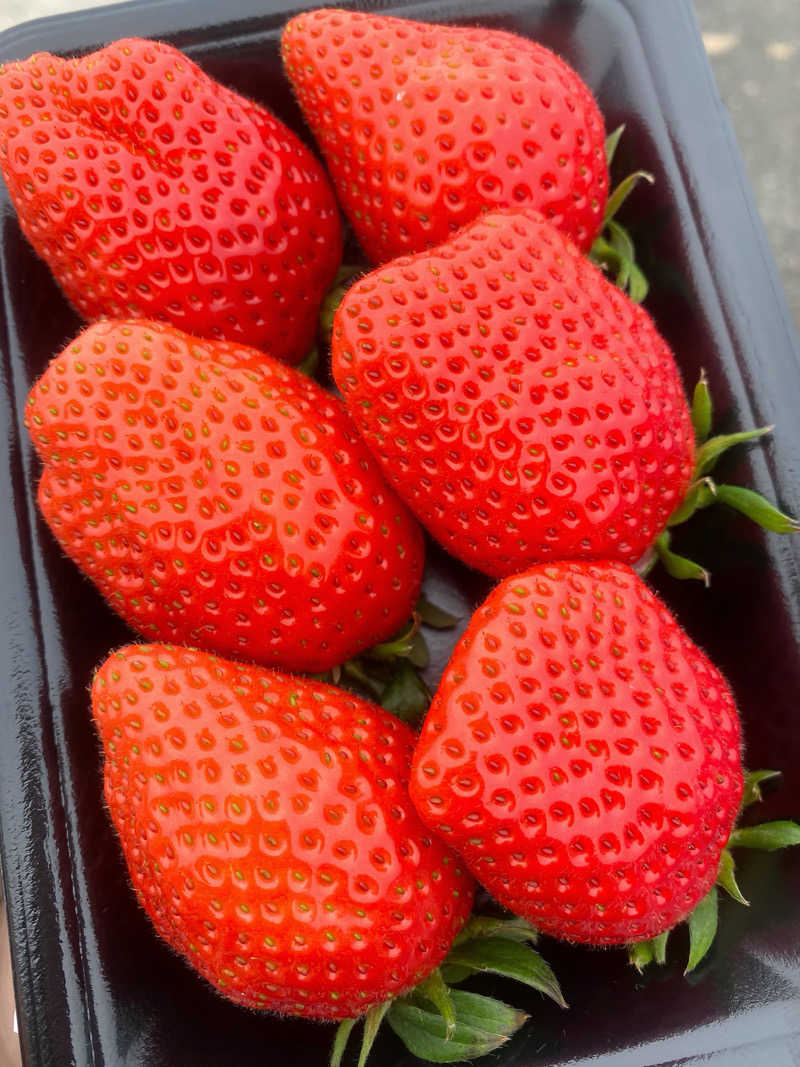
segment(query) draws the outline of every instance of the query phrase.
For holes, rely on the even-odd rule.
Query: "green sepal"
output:
[[[744,778],[744,787],[740,806],[740,810],[744,810],[754,803],[762,801],[761,783],[781,776],[781,771],[767,770],[762,769],[757,771],[746,772]]]
[[[437,1010],[431,1011],[407,998],[399,998],[393,1001],[387,1016],[388,1023],[412,1054],[429,1061],[443,1063],[473,1060],[502,1046],[528,1020],[526,1014],[491,998],[460,990],[453,990],[450,995],[456,1014],[456,1026],[448,1039],[446,1021]]]
[[[313,378],[319,366],[320,355],[318,346],[314,345],[300,363],[296,367],[297,370],[307,376]]]
[[[331,1051],[329,1063],[329,1067],[339,1067],[351,1033],[355,1025],[359,1020],[355,1018],[349,1018],[341,1021],[337,1027]]]
[[[621,138],[625,130],[625,124],[619,126],[606,137],[605,144],[605,155],[608,168],[611,167],[617,148]]]
[[[392,1004],[391,999],[371,1007],[364,1018],[364,1028],[361,1047],[358,1062],[358,1067],[364,1067],[380,1027]]]
[[[503,938],[515,941],[536,944],[539,936],[538,931],[525,920],[515,916],[507,918],[477,915],[473,915],[465,924],[454,940],[454,946],[458,946],[472,940],[487,938]]]
[[[715,938],[718,925],[718,892],[715,885],[709,892],[697,905],[688,917],[687,922],[689,928],[690,946],[689,959],[684,974],[688,974],[694,970],[707,954]]]
[[[710,391],[705,373],[703,370],[694,390],[691,409],[691,419],[695,436],[696,445],[702,445],[708,438],[711,431],[713,415],[713,406]]]
[[[783,513],[767,501],[761,494],[744,487],[718,484],[716,488],[716,496],[719,501],[738,511],[765,529],[776,533],[785,534],[798,532],[800,525],[795,519]]]
[[[431,602],[424,595],[420,595],[415,610],[423,624],[434,629],[443,630],[453,628],[459,621],[458,617],[453,615]]]
[[[430,1001],[438,1010],[446,1025],[446,1035],[445,1040],[450,1040],[455,1030],[456,1024],[456,1016],[450,989],[443,979],[440,969],[437,968],[425,979],[416,986],[413,992],[415,1000],[422,999]]]
[[[356,683],[370,694],[373,699],[380,700],[384,691],[384,687],[379,680],[372,678],[358,659],[352,659],[342,664],[340,669],[333,672],[333,682],[338,685],[342,677]]]
[[[666,951],[668,939],[670,934],[669,929],[661,934],[653,938],[650,943],[653,949],[653,958],[655,963],[662,965],[666,964]]]
[[[708,571],[697,563],[672,551],[669,546],[669,533],[665,530],[656,540],[655,545],[658,557],[668,574],[677,579],[684,580],[700,580],[708,587],[710,583],[710,576]]]
[[[720,457],[728,450],[736,445],[760,438],[770,433],[775,428],[771,425],[751,430],[715,436],[706,441],[697,449],[695,464],[695,477],[700,477],[710,472]]]
[[[476,973],[488,972],[519,981],[547,995],[562,1007],[567,1007],[555,975],[547,962],[532,948],[520,942],[499,937],[470,940],[460,945],[454,945],[448,955],[448,963],[472,968]]]
[[[318,335],[321,342],[327,349],[330,345],[335,314],[347,291],[354,282],[357,276],[364,273],[364,268],[356,265],[344,264],[339,267],[333,282],[324,299],[320,309],[318,327]]]
[[[648,940],[631,944],[628,948],[629,961],[640,974],[651,962],[662,966],[666,961],[666,947],[670,931],[667,931]]]
[[[430,706],[431,694],[414,667],[408,660],[402,660],[380,697],[381,706],[406,723],[417,723]]]
[[[716,501],[716,485],[710,477],[704,477],[692,483],[682,504],[678,506],[669,518],[667,526],[671,527],[679,525],[687,521],[696,511],[708,507]]]
[[[789,820],[780,820],[762,824],[734,829],[729,837],[728,848],[741,847],[765,851],[773,851],[792,846],[800,845],[800,825]]]
[[[475,972],[472,968],[464,967],[460,965],[452,965],[445,962],[440,965],[440,972],[444,981],[449,986],[458,985],[474,974]]]
[[[634,943],[628,946],[628,955],[629,961],[640,974],[654,959],[654,953],[651,940]]]
[[[742,894],[735,877],[735,862],[729,849],[725,848],[721,853],[719,866],[717,875],[716,884],[727,892],[738,903],[749,906],[749,902]]]
[[[649,282],[641,270],[635,262],[630,263],[630,273],[628,281],[628,294],[631,300],[637,304],[641,304],[647,296],[649,291]]]
[[[420,630],[414,636],[411,649],[408,655],[409,662],[419,669],[424,669],[430,664],[430,654],[427,643],[424,636]]]
[[[414,647],[414,638],[419,627],[419,617],[415,614],[399,634],[388,640],[371,647],[368,653],[370,657],[381,660],[389,660],[408,657]]]
[[[651,173],[639,170],[625,177],[616,187],[608,198],[604,214],[604,225],[614,220],[622,205],[641,180],[646,181],[650,184],[654,184],[655,178]]]

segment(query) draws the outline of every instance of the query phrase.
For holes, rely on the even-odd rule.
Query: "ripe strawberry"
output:
[[[446,550],[490,575],[506,576],[542,559],[615,557],[633,563],[653,541],[684,497],[692,475],[694,448],[690,414],[672,354],[646,313],[606,280],[553,226],[531,209],[490,211],[436,249],[395,261],[356,282],[347,293],[335,319],[332,343],[334,376],[362,434],[397,490]]]
[[[136,892],[159,934],[224,995],[245,1006],[325,1019],[348,1018],[409,989],[437,967],[470,912],[474,884],[439,840],[425,830],[408,797],[407,781],[414,737],[410,729],[384,710],[330,686],[220,659],[202,652],[162,645],[132,645],[110,655],[95,675],[91,706],[105,752],[105,795]]]
[[[253,350],[226,343],[196,340],[167,325],[136,321],[95,323],[57,356],[31,391],[25,420],[45,466],[39,488],[40,509],[59,542],[124,619],[147,636],[178,641],[298,670],[323,671],[395,632],[411,615],[424,569],[422,535],[416,523],[388,487],[339,401],[301,374]]]
[[[440,243],[454,230],[473,220],[485,206],[530,204],[540,210],[586,251],[601,228],[608,189],[603,119],[589,89],[568,65],[543,46],[508,32],[434,25],[375,14],[324,9],[295,16],[287,25],[281,42],[285,67],[303,112],[321,147],[342,204],[369,259],[375,264]]]
[[[615,563],[561,562],[537,566],[500,584],[476,613],[451,659],[422,730],[414,758],[410,792],[424,821],[453,847],[497,899],[543,931],[570,941],[617,945],[652,938],[684,919],[713,887],[742,794],[739,719],[725,680],[640,579],[628,567]]]
[[[333,193],[321,166],[295,135],[263,108],[217,83],[171,45],[127,38],[82,58],[67,60],[45,53],[0,68],[0,167],[25,234],[51,268],[68,298],[84,317],[141,317],[169,321],[195,334],[253,345],[290,363],[301,360],[314,339],[318,308],[340,262],[341,227]]]

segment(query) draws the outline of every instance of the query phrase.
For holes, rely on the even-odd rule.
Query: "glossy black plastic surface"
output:
[[[29,384],[80,325],[24,240],[4,192],[0,193],[0,424],[5,444],[0,485],[0,675],[4,681],[0,719],[0,814],[5,875],[24,1056],[35,1067],[94,1064],[211,1067],[325,1063],[330,1028],[260,1017],[223,1002],[157,940],[128,888],[119,852],[102,806],[98,750],[86,703],[92,667],[130,635],[60,552],[34,510],[37,466],[20,419]],[[648,305],[677,354],[687,385],[706,367],[724,429],[775,422],[778,430],[766,446],[732,454],[724,469],[727,480],[751,483],[795,514],[800,514],[800,357],[775,272],[726,117],[720,105],[688,0],[425,0],[386,10],[425,19],[481,22],[517,30],[557,49],[580,70],[597,94],[611,127],[628,124],[621,155],[656,174],[656,187],[636,194],[630,206],[653,287]],[[754,906],[723,905],[720,936],[710,958],[688,982],[681,977],[682,935],[675,938],[671,967],[638,979],[620,952],[592,953],[545,941],[543,950],[556,968],[573,1009],[565,1014],[540,997],[500,983],[487,983],[535,1017],[498,1060],[505,1065],[599,1064],[632,1067],[679,1063],[787,1067],[800,1061],[800,855],[794,853],[741,857],[741,887]],[[691,532],[695,554],[714,568],[712,590],[659,578],[656,583],[689,630],[726,672],[738,696],[748,742],[747,763],[783,770],[783,787],[764,804],[764,818],[800,816],[800,548],[797,540],[759,535],[730,517],[706,513]],[[301,129],[280,69],[277,41],[289,9],[272,0],[153,0],[22,25],[0,37],[0,62],[41,50],[74,53],[129,34],[168,38],[223,81],[262,101]],[[486,588],[484,581],[431,552],[430,584],[439,601],[465,615]],[[372,1053],[376,1067],[414,1062],[390,1034]],[[439,670],[455,637],[447,634],[435,648]]]

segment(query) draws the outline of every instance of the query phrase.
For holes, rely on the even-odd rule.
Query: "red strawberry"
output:
[[[253,350],[222,342],[200,341],[162,324],[133,321],[95,323],[55,358],[30,394],[25,420],[45,466],[39,489],[40,509],[63,548],[94,581],[116,611],[145,635],[188,643],[298,670],[323,671],[395,632],[410,617],[424,569],[421,530],[386,484],[340,402],[301,374]]]
[[[214,658],[206,653],[161,645],[132,645],[110,655],[96,675],[92,690],[93,715],[105,749],[105,796],[137,894],[159,934],[224,995],[245,1006],[327,1019],[351,1017],[410,988],[438,966],[470,911],[474,883],[440,842],[423,827],[406,791],[414,734],[384,710],[330,686]]]
[[[375,14],[324,9],[298,15],[287,24],[282,41],[284,63],[303,112],[323,151],[341,202],[370,261],[378,263],[437,244],[488,206],[530,204],[540,210],[586,251],[601,228],[608,189],[603,120],[589,89],[569,66],[543,46],[505,31],[433,25]]]
[[[711,888],[742,797],[739,719],[725,680],[632,570],[621,564],[568,562],[540,565],[499,585],[476,613],[452,657],[424,725],[415,754],[410,791],[423,820],[461,854],[472,871],[501,902],[545,932],[570,940],[598,944],[622,944],[654,937],[684,919]]]
[[[68,298],[84,317],[142,317],[169,321],[195,334],[250,344],[290,362],[300,361],[314,340],[318,308],[339,264],[341,248],[340,222],[332,191],[320,165],[295,135],[265,109],[217,83],[171,45],[128,38],[82,58],[67,60],[45,53],[0,68],[0,166],[26,236],[50,266]]]
[[[487,573],[504,577],[540,560],[579,557],[637,559],[653,541],[684,496],[692,476],[694,453],[691,419],[672,354],[646,314],[603,277],[562,234],[533,210],[488,212],[437,249],[395,261],[352,285],[335,318],[332,346],[334,375],[360,431],[400,494],[446,550]]]

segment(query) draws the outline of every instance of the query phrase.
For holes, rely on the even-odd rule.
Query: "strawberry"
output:
[[[93,324],[54,359],[29,395],[25,420],[44,465],[38,496],[41,511],[61,545],[128,623],[147,636],[202,645],[212,650],[308,671],[324,671],[396,631],[411,616],[424,568],[421,530],[386,484],[340,401],[301,374],[260,353],[225,342],[201,341],[163,324],[135,320]]]
[[[284,64],[302,110],[321,147],[345,211],[368,258],[375,264],[440,243],[454,230],[474,219],[484,207],[529,204],[539,209],[587,252],[602,225],[608,187],[603,120],[592,94],[574,70],[545,47],[511,33],[488,29],[433,25],[379,14],[324,9],[298,15],[287,24],[281,40]]]
[[[215,658],[207,653],[162,645],[132,645],[111,654],[98,670],[92,688],[92,711],[103,746],[105,796],[136,893],[159,934],[225,996],[245,1006],[325,1019],[349,1018],[408,990],[437,967],[470,912],[474,883],[439,840],[424,828],[408,797],[407,782],[414,737],[410,729],[384,710],[328,685]]]
[[[501,902],[545,932],[572,941],[611,945],[642,941],[660,935],[691,914],[713,888],[743,794],[739,721],[732,694],[718,670],[686,635],[664,605],[630,569],[616,562],[542,564],[499,584],[474,616],[450,661],[421,732],[413,763],[410,793],[425,823],[461,854],[472,871]]]
[[[298,362],[314,340],[318,308],[340,262],[341,242],[339,215],[330,186],[320,164],[290,130],[262,107],[217,83],[171,45],[127,38],[81,58],[66,60],[43,52],[0,68],[0,165],[24,233],[51,268],[66,295],[84,318],[141,317],[169,321],[195,334],[253,345],[289,362]]]
[[[690,413],[671,352],[646,313],[611,284],[560,232],[532,209],[490,211],[436,249],[400,259],[353,283],[336,314],[332,342],[333,373],[359,429],[397,491],[450,553],[493,576],[506,576],[543,559],[613,557],[632,563],[651,545],[683,498],[693,474],[694,446]]]

